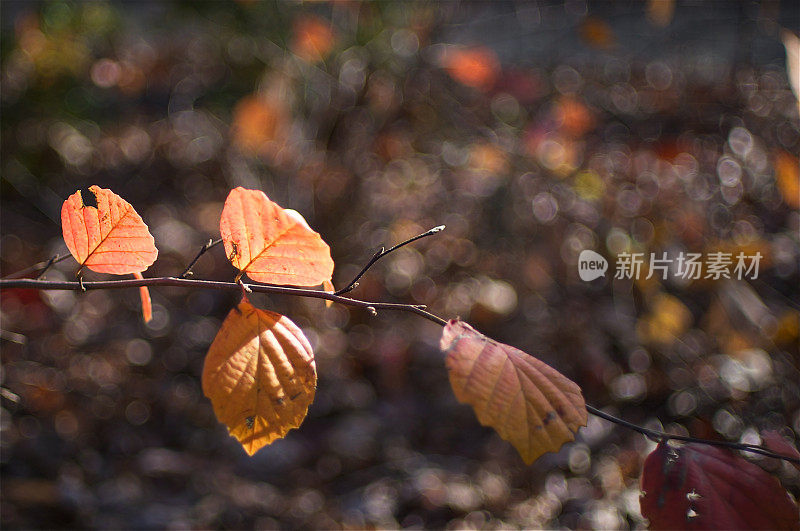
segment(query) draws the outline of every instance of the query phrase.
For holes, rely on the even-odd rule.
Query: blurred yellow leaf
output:
[[[450,320],[444,329],[439,348],[444,352],[451,385],[458,400],[472,406],[481,424],[494,428],[502,438],[514,445],[526,463],[531,464],[544,453],[557,451],[565,442],[572,441],[578,429],[586,424],[588,416],[580,387],[549,366],[524,352],[486,337],[467,324],[458,320]]]
[[[316,366],[311,346],[301,330],[285,316],[256,308],[245,298],[229,313],[208,351],[203,370],[202,385],[205,396],[211,400],[217,419],[228,427],[230,434],[238,440],[249,455],[285,435],[289,430],[300,426],[315,395],[316,383]]]
[[[637,325],[637,331],[640,337],[644,342],[668,345],[685,332],[692,320],[692,315],[688,308],[677,298],[665,293],[658,293],[653,300],[650,313],[642,318]]]

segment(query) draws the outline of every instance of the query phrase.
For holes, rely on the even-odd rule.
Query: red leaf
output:
[[[701,444],[689,444],[676,448],[662,442],[645,460],[642,478],[643,495],[640,501],[642,514],[650,520],[651,529],[740,529],[744,528],[777,529],[797,529],[800,525],[797,506],[775,477],[729,450]]]
[[[145,271],[156,259],[158,252],[147,226],[130,204],[110,190],[93,185],[88,189],[95,197],[97,207],[85,205],[80,190],[71,195],[64,203],[61,211],[62,229],[65,242],[72,255],[80,264],[96,272],[116,274],[127,274]]]
[[[760,433],[765,447],[779,454],[800,459],[800,451],[784,438],[777,432],[773,430],[767,430]],[[795,463],[790,463],[796,468],[800,471],[800,464]]]

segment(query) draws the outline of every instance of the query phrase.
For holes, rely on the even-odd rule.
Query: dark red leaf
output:
[[[797,506],[775,477],[729,450],[701,444],[689,444],[676,448],[662,442],[645,460],[642,478],[643,495],[640,501],[642,514],[650,520],[651,529],[800,529],[800,519]]]

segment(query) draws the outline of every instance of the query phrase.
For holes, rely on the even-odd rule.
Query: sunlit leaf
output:
[[[144,321],[146,324],[152,320],[152,305],[149,290],[147,286],[141,286],[139,289],[142,308],[142,312]],[[133,274],[136,279],[141,279],[145,278],[139,273],[137,272]]]
[[[285,435],[289,430],[300,426],[315,395],[316,383],[316,368],[311,346],[301,330],[285,316],[256,308],[244,299],[229,313],[208,351],[203,370],[202,385],[205,396],[211,400],[217,419],[228,427],[230,434],[238,440],[249,455]]]
[[[147,226],[131,205],[110,190],[93,185],[89,188],[92,198],[83,198],[80,190],[73,194],[63,204],[61,214],[63,237],[70,252],[81,265],[99,273],[127,274],[145,271],[156,259],[158,252]],[[85,200],[98,206],[85,205]]]
[[[524,352],[486,337],[462,321],[450,320],[444,329],[439,348],[447,355],[446,362],[451,385],[458,400],[473,407],[481,424],[493,427],[501,437],[514,445],[526,463],[531,464],[544,453],[557,451],[564,443],[573,440],[578,429],[586,424],[588,416],[580,388],[573,382],[549,366]]]
[[[239,187],[230,192],[224,206],[220,222],[220,230],[226,253],[232,264],[255,281],[267,283],[301,286],[315,286],[331,280],[334,265],[330,255],[330,250],[319,234],[312,230],[300,214],[293,210],[285,210],[270,200],[263,192]]]
[[[676,448],[662,442],[645,460],[642,478],[643,495],[640,500],[642,514],[649,519],[651,529],[797,529],[800,525],[797,506],[775,477],[729,450],[701,444],[689,444]]]

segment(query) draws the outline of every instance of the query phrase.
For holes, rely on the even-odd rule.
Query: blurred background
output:
[[[800,14],[794,1],[685,3],[669,1],[607,2],[266,2],[241,0],[225,2],[2,2],[1,58],[2,196],[0,255],[3,276],[67,251],[60,231],[60,203],[78,189],[95,183],[128,199],[149,225],[161,254],[146,276],[178,275],[208,238],[219,238],[219,213],[231,187],[259,188],[282,206],[299,210],[332,247],[336,285],[345,285],[381,245],[391,245],[441,223],[447,230],[395,252],[372,268],[353,295],[364,300],[425,304],[443,318],[460,316],[485,334],[535,355],[578,382],[589,403],[642,425],[698,436],[756,443],[759,429],[772,428],[795,440],[800,432],[799,290],[800,118],[787,71],[785,41],[796,62]],[[641,527],[638,476],[651,443],[631,432],[591,417],[576,441],[526,467],[513,449],[454,399],[438,345],[441,328],[414,315],[365,312],[315,301],[254,295],[254,304],[286,314],[302,327],[315,349],[319,378],[317,396],[302,427],[250,458],[216,419],[199,386],[204,354],[237,296],[220,292],[153,288],[154,320],[143,324],[137,290],[80,292],[2,291],[2,417],[0,512],[3,528],[352,528]],[[763,254],[757,280],[613,280],[613,263],[619,252],[718,252]],[[220,245],[195,265],[195,278],[230,280],[235,274]],[[593,249],[613,262],[605,279],[581,282],[576,259],[582,249]],[[800,481],[795,469],[764,461],[797,497]],[[70,258],[47,272],[47,279],[73,279],[77,264]]]

